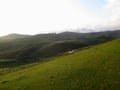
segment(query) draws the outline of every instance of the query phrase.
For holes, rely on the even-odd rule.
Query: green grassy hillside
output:
[[[60,57],[48,62],[42,64],[38,64],[38,65],[32,67],[7,74],[3,75],[0,76],[0,90],[119,90],[120,88],[120,39],[118,40],[117,40],[100,45],[92,47],[93,48],[83,50],[70,55]]]

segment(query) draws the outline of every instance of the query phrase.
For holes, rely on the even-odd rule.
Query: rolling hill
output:
[[[120,30],[115,30],[117,31],[109,31],[101,32],[83,33],[69,32],[65,32],[57,34],[53,33],[47,34],[40,34],[31,36],[27,35],[9,34],[11,35],[5,36],[0,38],[0,58],[3,59],[16,59],[20,61],[22,61],[30,59],[35,59],[41,57],[52,57],[57,55],[61,53],[64,53],[70,50],[75,49],[83,48],[84,47],[94,45],[105,42],[116,39],[120,37]],[[1,42],[1,38],[7,39],[3,41],[5,42]]]
[[[18,39],[30,37],[30,35],[26,35],[16,34],[11,34],[1,37],[0,38],[0,43],[3,42],[8,42]]]
[[[120,39],[117,40],[105,43],[100,45],[94,46],[92,48],[86,49],[76,52],[76,53],[65,56],[57,57],[54,60],[40,64],[34,66],[29,68],[10,73],[3,75],[0,76],[0,90],[119,90],[120,88]]]
[[[39,42],[39,43],[43,42],[41,43],[46,42],[54,42],[59,41],[74,40],[82,40],[91,38],[102,37],[108,39],[115,39],[120,37],[120,30],[115,30],[113,31],[105,31],[97,32],[85,33],[69,32],[64,32],[56,34],[56,33],[41,34],[31,35],[33,36],[29,35],[14,34],[10,34],[6,36],[0,37],[0,42],[1,40],[1,39],[5,39],[6,41],[5,40],[6,44],[8,40],[11,39],[12,39],[12,41],[8,43],[15,43],[13,42],[20,43],[34,43]]]

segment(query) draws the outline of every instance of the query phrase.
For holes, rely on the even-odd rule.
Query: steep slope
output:
[[[2,76],[0,76],[0,90],[119,90],[120,88],[120,39],[110,42],[106,43],[101,45],[95,46],[92,48],[84,50],[78,52],[67,56],[63,56],[52,61],[37,65],[33,67],[15,72],[14,73],[10,73]]]

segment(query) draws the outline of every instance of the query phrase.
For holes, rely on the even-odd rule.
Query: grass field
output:
[[[9,59],[0,59],[0,76],[5,74],[13,72],[18,71],[22,69],[28,68],[34,66],[38,64],[41,64],[52,60],[57,57],[60,57],[58,56],[50,58],[37,58],[39,59],[34,61],[33,63],[33,61],[29,62],[31,61],[27,62],[18,62],[17,60]]]
[[[0,90],[120,90],[120,39],[114,41],[103,44],[96,46],[92,47],[92,48],[79,51],[73,54],[68,55],[66,56],[62,56],[51,61],[40,64],[24,69],[22,69],[18,71],[5,74],[0,76]]]

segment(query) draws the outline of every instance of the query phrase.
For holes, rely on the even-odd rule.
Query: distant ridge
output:
[[[67,31],[59,33],[56,34],[56,33],[39,34],[33,35],[27,35],[17,34],[15,33],[9,34],[5,36],[0,37],[0,42],[3,41],[5,42],[8,41],[19,39],[20,41],[24,41],[31,42],[31,41],[33,42],[37,41],[38,42],[44,42],[59,41],[63,40],[76,39],[81,39],[85,38],[84,39],[88,38],[101,37],[101,36],[104,37],[111,37],[115,39],[115,38],[119,38],[120,36],[120,30],[116,30],[112,31],[105,31],[93,32],[85,33],[75,32]]]
[[[13,33],[11,34],[9,34],[5,36],[0,37],[0,40],[4,40],[7,41],[16,39],[29,37],[31,35],[25,35]]]

